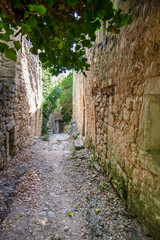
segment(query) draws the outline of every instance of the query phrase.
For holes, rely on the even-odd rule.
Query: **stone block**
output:
[[[27,117],[24,113],[22,116],[23,121],[24,120],[28,118]]]
[[[6,125],[7,132],[8,131],[10,131],[15,125],[15,121],[13,120],[14,121],[10,121],[9,124]]]
[[[154,77],[160,74],[160,66],[157,62],[156,60],[155,62],[151,62],[150,66],[147,68],[145,73],[145,77],[149,77],[150,76]]]
[[[0,123],[2,123],[3,119],[2,115],[0,113]]]
[[[109,112],[108,119],[108,125],[113,126],[114,122],[114,115],[110,113]]]
[[[155,189],[152,193],[152,195],[151,193],[149,197],[151,201],[152,202],[153,202],[155,206],[155,208],[158,208],[160,212],[160,204],[159,191],[155,191]]]
[[[126,106],[123,110],[123,119],[127,122],[129,122],[130,118],[130,113],[127,109]]]
[[[113,105],[113,97],[111,95],[109,98],[109,105]]]
[[[84,148],[84,145],[81,137],[80,134],[74,142],[74,146],[76,150],[79,150]]]
[[[105,111],[105,115],[107,118],[108,114],[108,109],[106,109]]]
[[[15,76],[15,68],[14,67],[10,68],[9,68],[6,66],[2,66],[0,73],[0,77],[4,77],[3,78],[5,77],[10,78],[14,78]]]
[[[112,106],[111,111],[112,113],[116,113],[117,111],[117,106]]]
[[[100,111],[101,116],[103,119],[104,113],[104,108],[101,108]]]
[[[100,111],[100,107],[98,105],[96,108],[96,112],[99,112]]]
[[[159,96],[160,92],[160,76],[157,77],[151,78],[150,78],[145,81],[144,88],[144,94],[158,94]]]
[[[94,103],[95,106],[99,106],[99,103],[97,102]]]
[[[144,91],[144,87],[141,83],[141,85],[139,85],[137,90],[136,93],[139,97],[142,96],[143,96]]]
[[[128,177],[131,178],[132,178],[133,170],[133,166],[129,160],[128,162],[128,158],[125,162],[125,171]]]
[[[159,122],[160,116],[160,95],[155,95],[147,95],[144,97],[142,106],[139,118],[139,123],[138,142],[138,146],[144,150],[147,151],[151,152],[155,152],[156,150],[157,154],[160,150],[160,120]]]
[[[106,116],[104,119],[105,124],[106,123],[108,123],[108,118]]]
[[[9,132],[6,132],[6,155],[9,156],[9,147],[10,149],[9,142]]]
[[[14,141],[16,141],[19,136],[18,132],[14,132]]]
[[[0,142],[4,140],[4,135],[1,131],[0,134]]]
[[[107,129],[107,125],[104,121],[102,128],[103,132],[103,134],[107,132],[108,128]]]
[[[153,175],[150,171],[144,170],[143,169],[142,175],[144,184],[147,186],[151,187],[152,188],[151,192],[152,191],[156,190],[157,186],[158,179],[154,176],[156,175]]]
[[[15,146],[19,144],[20,140],[19,137],[17,140],[13,142],[14,147]]]
[[[132,151],[131,158],[132,163],[135,167],[137,164],[137,160],[138,162],[137,157],[137,153],[134,151]]]
[[[20,130],[20,126],[18,125],[17,124],[14,128],[14,132],[18,132]]]
[[[139,121],[138,118],[138,113],[135,111],[133,111],[130,116],[130,121],[133,125],[138,126]]]
[[[127,97],[126,100],[126,106],[127,110],[131,111],[133,108],[133,100],[129,97]]]
[[[2,92],[3,86],[0,82],[0,94]]]
[[[145,151],[140,148],[138,148],[137,151],[137,162],[140,162],[141,165],[148,170],[154,174],[157,175],[158,170],[159,166],[158,163],[159,165],[158,161],[159,163],[159,155],[154,154],[156,155],[154,155],[149,153]]]
[[[141,179],[142,177],[142,173],[138,168],[134,168],[133,170],[132,179],[133,185],[136,189],[136,192],[138,187],[139,191],[140,192],[141,183],[142,183]]]

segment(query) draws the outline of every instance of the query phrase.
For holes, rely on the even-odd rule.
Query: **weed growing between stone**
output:
[[[48,133],[43,133],[41,137],[43,141],[49,141],[49,138],[50,134]]]

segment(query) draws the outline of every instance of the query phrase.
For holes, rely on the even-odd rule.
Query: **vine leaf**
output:
[[[61,49],[63,48],[63,42],[61,42],[58,44],[58,48]]]
[[[36,20],[32,15],[27,22],[27,26],[28,25],[33,28],[36,28],[37,24],[37,21]]]
[[[4,43],[0,42],[0,52],[3,53],[5,48],[8,48],[8,45]]]
[[[29,13],[27,12],[25,12],[24,15],[24,19],[29,17]]]
[[[6,41],[10,41],[10,38],[8,34],[6,33],[5,32],[2,36],[2,40]]]
[[[28,6],[30,11],[33,12],[35,12],[39,14],[40,15],[42,15],[46,13],[46,9],[44,5],[40,4],[41,5],[35,5],[29,4]]]
[[[22,30],[24,33],[31,32],[31,27],[28,25],[24,23],[21,23],[21,26]]]
[[[5,56],[10,59],[14,61],[18,60],[17,59],[17,57],[16,52],[14,48],[7,48],[7,46],[4,50]]]
[[[0,29],[3,29],[4,25],[1,21],[0,24]]]
[[[127,23],[128,24],[130,25],[133,21],[134,15],[132,13],[129,17],[129,19]]]
[[[17,51],[21,48],[20,42],[18,41],[14,41],[14,45]]]
[[[101,209],[96,209],[94,210],[97,215],[100,211],[101,213]]]
[[[73,69],[78,72],[81,71],[85,76],[84,71],[88,70],[89,66],[85,57],[85,47],[90,48],[96,37],[95,33],[101,26],[103,20],[109,21],[107,30],[113,33],[119,33],[121,27],[132,22],[133,18],[132,14],[125,13],[123,14],[121,10],[114,10],[113,0],[87,0],[83,1],[73,0],[68,0],[64,1],[60,0],[43,0],[39,1],[33,0],[29,1],[19,0],[6,1],[6,6],[1,6],[0,15],[0,38],[4,44],[8,42],[12,34],[14,29],[17,31],[16,36],[21,32],[22,35],[26,35],[26,38],[33,44],[30,50],[32,54],[37,54],[39,49],[44,53],[39,56],[43,63],[43,67],[50,69],[50,73],[57,75],[65,71]],[[0,44],[0,52],[4,53],[4,48],[8,53],[8,46]],[[19,50],[19,44],[15,42],[15,51]],[[15,59],[13,50],[12,52],[12,59]],[[10,13],[10,9],[12,9],[13,14]]]
[[[71,212],[67,212],[67,214],[71,217],[73,217],[75,215]]]
[[[9,36],[10,35],[14,34],[14,31],[11,29],[7,29],[6,32]]]

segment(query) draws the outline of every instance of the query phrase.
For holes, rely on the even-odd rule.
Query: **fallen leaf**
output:
[[[71,212],[67,212],[67,214],[71,217],[73,217],[74,214]]]
[[[94,210],[96,214],[97,214],[102,210],[98,209],[96,209]]]

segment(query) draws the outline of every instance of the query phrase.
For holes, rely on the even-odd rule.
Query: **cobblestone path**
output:
[[[11,162],[11,166],[8,170],[3,172],[0,176],[1,185],[5,188],[11,179],[16,185],[17,195],[12,197],[13,203],[10,208],[10,211],[0,226],[0,240],[110,240],[129,240],[152,239],[143,233],[141,228],[136,219],[131,219],[121,201],[109,182],[104,176],[93,167],[93,156],[88,150],[84,149],[77,151],[73,150],[72,144],[68,134],[55,134],[50,137],[49,143],[39,140],[32,146],[25,150]],[[20,162],[21,166],[16,166]],[[3,193],[1,190],[1,199]]]

